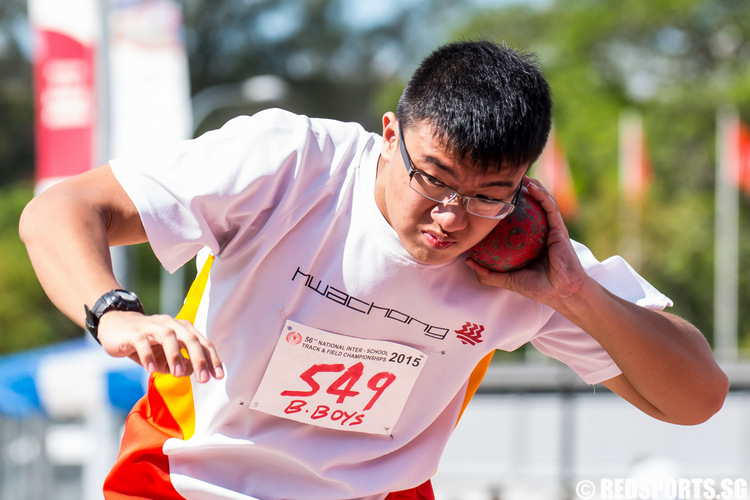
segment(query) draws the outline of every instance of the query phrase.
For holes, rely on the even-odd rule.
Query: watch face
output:
[[[123,290],[115,290],[114,293],[118,299],[128,302],[137,303],[141,303],[138,297],[135,293]]]
[[[99,317],[106,312],[110,310],[133,311],[138,311],[143,312],[143,307],[137,295],[132,292],[124,290],[113,290],[102,296],[93,309],[94,314]]]

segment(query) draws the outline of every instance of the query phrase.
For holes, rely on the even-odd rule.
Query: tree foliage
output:
[[[292,90],[283,105],[300,113],[359,122],[369,129],[378,130],[383,110],[376,107],[376,97],[384,82],[397,78],[405,66],[422,54],[430,38],[424,29],[414,31],[413,26],[436,24],[450,4],[447,0],[400,4],[387,15],[374,19],[356,19],[352,17],[357,7],[366,3],[343,0],[262,0],[246,1],[186,0],[184,5],[193,92],[224,82],[239,82],[253,75],[271,74],[281,77],[290,84]],[[218,114],[202,128],[210,128],[222,123],[228,116],[227,112]]]
[[[33,173],[34,144],[33,139],[33,108],[31,86],[31,70],[29,62],[24,55],[18,34],[24,28],[26,2],[22,0],[4,0],[0,5],[0,76],[0,115],[2,119],[0,123],[0,185],[26,178]]]
[[[0,212],[0,297],[0,354],[2,354],[81,335],[81,330],[52,306],[42,290],[35,276],[23,246],[18,239],[18,221],[21,211],[32,195],[32,186],[28,183],[17,183],[12,185],[0,186],[0,198],[2,205]]]

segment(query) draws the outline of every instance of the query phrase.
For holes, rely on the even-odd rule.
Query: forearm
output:
[[[60,310],[78,324],[83,326],[83,304],[92,304],[102,292],[117,287],[117,282],[113,274],[105,226],[100,214],[81,206],[75,200],[65,199],[51,193],[43,200],[33,200],[23,212],[20,223],[20,236],[25,244],[31,261],[40,283],[50,299]]]
[[[109,167],[104,166],[54,186],[38,196],[29,203],[22,214],[19,225],[20,236],[26,246],[32,264],[42,286],[52,302],[65,314],[78,324],[83,325],[84,316],[83,304],[92,305],[103,293],[119,286],[113,274],[109,247],[118,244],[137,243],[146,239],[137,211],[114,178]]]
[[[50,188],[28,204],[21,217],[19,230],[39,280],[48,296],[57,307],[79,325],[84,326],[84,304],[91,306],[102,294],[119,287],[112,270],[109,246],[146,242],[146,234],[135,206],[117,181],[109,167],[104,166]],[[198,381],[206,382],[212,377],[223,378],[221,361],[212,343],[187,320],[179,320],[167,315],[147,315],[123,311],[111,311],[101,317],[99,325],[99,339],[105,351],[113,356],[127,356],[139,363],[151,373],[158,372],[181,376],[195,373]]]
[[[728,388],[727,378],[716,363],[709,345],[701,333],[689,323],[673,315],[649,310],[630,303],[612,295],[591,279],[584,285],[576,296],[559,306],[559,310],[599,342],[621,369],[626,380],[650,408],[645,408],[625,395],[621,395],[657,418],[676,423],[697,423],[710,417],[721,407]]]

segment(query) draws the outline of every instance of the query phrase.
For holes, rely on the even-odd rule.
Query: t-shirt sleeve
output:
[[[273,214],[285,196],[303,197],[305,189],[314,190],[321,176],[319,171],[330,167],[332,155],[329,138],[319,130],[313,130],[310,118],[275,109],[232,119],[219,130],[208,132],[199,138],[175,144],[158,155],[122,158],[109,161],[115,176],[138,209],[150,244],[157,257],[168,271],[172,272],[191,259],[202,248],[208,247],[214,255],[226,255],[238,233],[244,238],[253,237]],[[299,168],[304,159],[306,169]]]
[[[572,369],[588,384],[595,384],[618,375],[622,372],[599,343],[566,318],[555,311],[531,342],[541,352],[566,364]],[[588,274],[610,292],[627,301],[649,309],[660,310],[673,305],[672,301],[644,279],[621,257],[615,256],[599,262],[587,247],[577,242],[572,243],[582,263]]]

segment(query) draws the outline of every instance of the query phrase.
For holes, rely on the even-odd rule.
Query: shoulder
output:
[[[335,143],[351,141],[366,140],[375,134],[366,131],[360,124],[353,122],[348,122],[327,118],[314,118],[277,108],[270,108],[251,115],[245,115],[237,117],[227,122],[219,131],[224,135],[245,134],[252,134],[257,137],[281,137],[285,138],[296,137],[299,141],[312,140],[323,145],[331,141]]]

